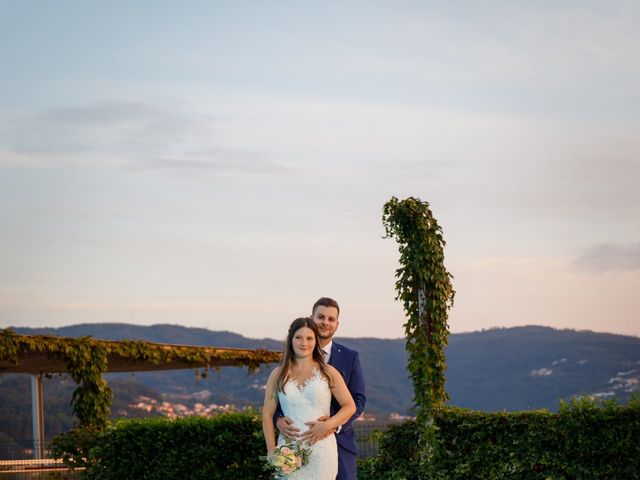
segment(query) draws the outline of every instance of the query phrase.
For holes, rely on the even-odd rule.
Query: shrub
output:
[[[97,444],[90,452],[90,462],[84,477],[93,480],[165,480],[174,479],[207,480],[268,479],[268,475],[263,470],[262,461],[258,458],[266,452],[261,431],[261,421],[254,413],[229,413],[210,418],[192,417],[173,420],[161,418],[121,420],[99,437]]]
[[[409,480],[419,478],[419,469],[420,461],[418,441],[418,433],[414,421],[392,425],[378,437],[378,456],[358,462],[358,479],[363,480]]]
[[[598,403],[585,399],[572,401],[562,405],[558,414],[545,411],[487,413],[451,408],[444,409],[436,417],[436,431],[440,444],[427,472],[420,473],[417,468],[415,447],[418,443],[416,422],[409,422],[390,428],[384,435],[379,445],[378,457],[363,463],[359,476],[360,480],[387,479],[500,479],[529,480],[618,479],[631,480],[640,478],[640,399],[636,399],[624,406],[611,402]]]
[[[55,458],[61,458],[70,468],[87,467],[90,450],[96,446],[102,433],[101,431],[90,427],[80,427],[78,426],[67,432],[62,433],[54,437],[50,445],[51,454]]]

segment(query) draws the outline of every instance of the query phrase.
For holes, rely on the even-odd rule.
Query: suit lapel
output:
[[[332,348],[328,363],[336,368],[337,368],[336,364],[336,360],[339,358],[341,347],[340,345],[334,342]]]

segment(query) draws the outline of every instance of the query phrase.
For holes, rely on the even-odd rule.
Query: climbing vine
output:
[[[109,356],[117,356],[130,363],[145,361],[157,365],[181,362],[193,367],[217,368],[217,364],[231,361],[236,365],[246,366],[251,373],[261,364],[280,361],[280,353],[267,350],[248,350],[166,345],[134,340],[114,341],[100,340],[89,337],[72,338],[40,335],[36,336],[19,335],[10,329],[0,330],[0,359],[18,366],[20,359],[34,353],[44,352],[51,361],[64,363],[66,371],[78,386],[73,393],[71,402],[74,414],[82,427],[101,430],[107,426],[109,420],[112,392],[102,375],[108,371]]]
[[[433,216],[428,203],[412,196],[402,201],[393,197],[383,206],[383,223],[387,237],[394,237],[399,244],[400,266],[396,271],[396,299],[403,302],[406,319],[404,326],[408,356],[408,367],[413,383],[418,424],[423,426],[424,441],[423,450],[428,458],[435,447],[435,436],[433,430],[433,416],[435,411],[443,406],[448,397],[445,390],[445,377],[446,363],[444,350],[448,342],[448,311],[452,306],[455,293],[451,281],[452,277],[444,266],[444,241],[441,228]]]

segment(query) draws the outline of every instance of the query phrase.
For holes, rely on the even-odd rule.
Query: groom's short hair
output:
[[[340,308],[338,304],[334,299],[327,297],[322,297],[315,302],[312,308],[312,317],[315,313],[315,311],[318,306],[332,307],[336,308],[338,312],[338,317],[340,313]]]

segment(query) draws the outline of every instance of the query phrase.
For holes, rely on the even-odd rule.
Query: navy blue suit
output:
[[[362,414],[366,403],[364,377],[357,352],[334,342],[328,363],[338,370],[342,376],[355,402],[356,412],[342,427],[340,432],[336,434],[338,449],[339,470],[337,480],[356,480],[356,465],[357,449],[355,435],[352,422]],[[339,403],[333,397],[331,407],[331,415],[335,414],[340,408]]]

